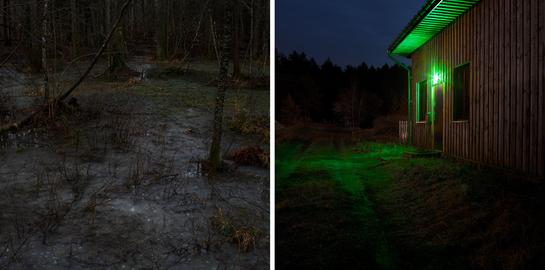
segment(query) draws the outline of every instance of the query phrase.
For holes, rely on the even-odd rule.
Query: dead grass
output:
[[[268,142],[269,138],[269,120],[268,116],[257,116],[243,113],[239,113],[234,116],[228,124],[229,128],[234,131],[238,132],[245,135],[256,135],[260,136],[262,142]]]
[[[228,213],[223,208],[218,208],[215,214],[210,218],[212,226],[218,233],[237,245],[239,252],[249,252],[255,249],[258,241],[264,234],[261,230],[251,223],[251,220],[237,217]]]
[[[537,265],[544,266],[545,245],[543,241],[545,237],[545,199],[542,185],[528,182],[522,177],[508,176],[498,173],[457,165],[451,166],[446,165],[433,168],[419,166],[407,170],[398,175],[398,180],[391,189],[383,193],[382,205],[386,214],[397,218],[405,224],[394,229],[398,240],[406,249],[436,251],[450,257],[452,261],[480,269],[532,269]],[[412,262],[415,266],[422,265],[423,261],[414,261],[414,254],[407,254],[407,260]]]
[[[108,123],[104,126],[110,130],[110,140],[111,144],[120,148],[125,149],[129,148],[135,144],[135,136],[137,133],[137,129],[134,123],[129,119],[122,117],[108,117]]]
[[[233,161],[238,165],[253,166],[268,168],[269,166],[269,153],[258,146],[250,146],[246,147],[243,147],[232,152],[228,154],[226,158]]]
[[[258,104],[259,104],[255,98],[251,96],[243,96],[237,89],[232,100],[233,106],[230,118],[228,122],[228,127],[234,131],[246,135],[259,135],[262,142],[268,142],[270,133],[269,128],[269,116],[261,114],[262,108],[257,108]]]
[[[146,159],[146,157],[143,152],[137,151],[134,156],[129,165],[129,173],[126,179],[125,184],[126,188],[134,188],[138,186],[142,185],[146,177],[150,170],[149,162]]]
[[[15,111],[13,107],[14,101],[13,97],[9,96],[4,93],[0,92],[0,124],[2,124],[12,122],[15,114]]]

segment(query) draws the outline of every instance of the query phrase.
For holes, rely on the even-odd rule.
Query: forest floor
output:
[[[404,155],[405,151],[413,149],[393,143],[373,141],[369,132],[352,132],[327,126],[305,125],[277,130],[277,137],[282,138],[276,147],[276,269],[542,269],[545,265],[545,188],[543,183],[495,169],[479,167],[444,158],[409,158]]]
[[[38,125],[1,138],[0,161],[0,269],[269,269],[269,171],[265,163],[262,167],[228,162],[230,170],[211,178],[204,175],[200,161],[206,158],[209,146],[216,89],[213,82],[216,75],[215,64],[204,63],[184,74],[168,74],[164,77],[148,75],[151,71],[162,74],[161,68],[142,60],[129,65],[139,76],[111,82],[99,77],[99,67],[75,94],[77,104]],[[269,90],[244,88],[228,91],[225,113],[224,156],[249,146],[253,149],[268,149]],[[17,114],[24,114],[37,96],[30,88],[21,89],[14,86],[3,89],[14,94]],[[19,81],[29,77],[21,75]]]

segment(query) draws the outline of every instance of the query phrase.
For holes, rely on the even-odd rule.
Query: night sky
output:
[[[287,54],[295,50],[304,52],[309,56],[315,58],[317,62],[321,63],[329,57],[335,63],[342,66],[349,65],[357,66],[364,61],[369,65],[381,66],[385,63],[393,63],[386,55],[386,49],[423,5],[426,0],[280,0],[276,0],[276,48],[281,52]]]

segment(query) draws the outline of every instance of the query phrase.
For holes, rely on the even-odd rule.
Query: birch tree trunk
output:
[[[221,58],[218,81],[218,89],[215,106],[213,128],[212,141],[209,158],[212,173],[216,172],[221,166],[221,152],[222,126],[225,96],[228,84],[228,71],[230,58],[231,30],[231,18],[232,14],[230,3],[231,0],[224,0],[224,13],[225,18],[223,23],[224,27],[222,41],[222,47]]]

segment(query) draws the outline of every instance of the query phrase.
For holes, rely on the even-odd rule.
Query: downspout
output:
[[[389,50],[387,53],[388,57],[394,61],[397,64],[402,67],[407,71],[408,77],[408,144],[412,146],[413,140],[413,130],[412,111],[412,94],[411,90],[412,86],[412,71],[411,67],[406,65],[402,63],[393,56]]]

